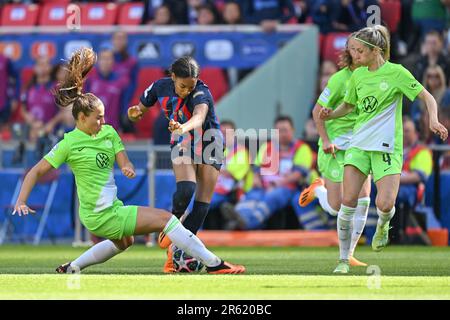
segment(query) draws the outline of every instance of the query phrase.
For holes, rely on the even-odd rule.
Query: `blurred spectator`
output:
[[[105,122],[114,127],[117,131],[122,131],[120,124],[122,96],[129,83],[129,77],[125,74],[120,74],[114,71],[114,53],[111,47],[103,46],[99,51],[96,69],[91,72],[86,82],[86,92],[91,92],[99,98],[105,104]]]
[[[222,17],[225,24],[234,25],[243,23],[243,22],[240,5],[237,1],[230,1],[225,3],[223,11],[223,17]]]
[[[295,12],[293,4],[291,0],[242,0],[242,10],[245,22],[251,24],[260,24],[264,31],[269,32],[274,31],[279,23],[286,23],[293,18],[295,18]]]
[[[54,101],[51,91],[54,88],[55,84],[51,76],[52,74],[52,67],[48,57],[41,56],[37,58],[34,68],[34,73],[30,82],[21,97],[22,115],[29,130],[28,134],[28,138],[30,142],[34,143],[42,132],[45,124],[51,121],[56,116],[58,109]]]
[[[304,131],[304,141],[311,145],[309,146],[316,146],[319,139],[319,135],[314,120],[311,118],[306,121]],[[318,150],[313,150],[316,151]]]
[[[197,12],[198,16],[197,19],[197,23],[200,25],[208,25],[219,24],[221,23],[221,19],[214,5],[210,4],[203,4],[198,7]]]
[[[114,55],[114,71],[118,76],[119,78],[126,77],[128,78],[129,82],[128,86],[123,90],[120,113],[120,123],[124,132],[132,132],[134,128],[127,115],[127,110],[136,88],[138,75],[138,64],[137,59],[131,56],[128,52],[128,37],[126,33],[121,31],[113,33],[112,40]]]
[[[239,142],[235,140],[235,124],[231,121],[223,120],[220,124],[220,128],[225,140],[225,149],[224,154],[225,158],[225,162],[222,167],[218,178],[210,205],[210,209],[217,209],[226,202],[234,204],[237,202],[239,196],[239,192],[243,190],[243,186],[244,178],[250,173],[250,157],[248,152],[244,145],[239,144]]]
[[[209,4],[214,5],[213,1],[207,0],[167,0],[166,2],[169,6],[177,24],[198,24],[198,10],[201,5],[205,4]]]
[[[430,31],[432,32],[427,33],[422,44],[421,53],[421,57],[414,62],[414,68],[413,73],[416,79],[423,79],[423,76],[428,66],[439,65],[443,70],[447,81],[449,80],[450,72],[450,63],[448,57],[445,53],[443,49],[443,39],[441,34],[435,31]]]
[[[14,155],[13,160],[14,163],[22,162],[25,148],[25,141],[27,140],[34,144],[37,140],[45,135],[45,124],[53,122],[58,113],[58,109],[55,103],[51,92],[54,88],[55,84],[52,78],[52,67],[49,58],[44,56],[40,56],[36,60],[34,68],[34,72],[31,80],[24,91],[21,95],[21,109],[23,118],[25,122],[22,126],[18,123],[13,125],[13,132],[15,136],[19,141],[19,145]]]
[[[338,67],[337,66],[334,62],[329,60],[324,60],[326,61],[323,61],[320,68],[320,72],[318,89],[316,93],[317,96],[321,95],[320,94],[325,88],[327,84],[329,79],[332,75],[338,71]]]
[[[71,131],[75,126],[75,121],[72,114],[72,108],[73,107],[69,106],[64,108],[60,108],[57,116],[53,118],[53,120],[47,123],[45,127],[45,132],[49,135],[53,134],[59,139],[63,137],[64,133]],[[64,79],[66,74],[66,69],[64,64],[58,64],[53,67],[52,76],[52,80],[57,83],[62,83]]]
[[[442,124],[449,130],[450,130],[450,103],[439,109],[439,119]],[[450,151],[446,151],[448,152],[445,152],[441,159],[441,163],[440,166],[442,170],[450,170]],[[446,144],[450,146],[450,139],[447,139]]]
[[[297,18],[298,23],[307,23],[309,18],[313,0],[298,0],[293,2],[295,13],[295,15]]]
[[[415,23],[419,28],[420,35],[422,37],[431,31],[437,31],[442,34],[446,25],[447,8],[448,4],[444,4],[447,0],[414,0],[412,6],[412,18]]]
[[[361,0],[338,0],[332,14],[332,24],[334,31],[339,32],[353,32],[358,30],[366,26],[366,22],[368,17],[367,11],[367,7],[370,5],[377,4],[377,1]]]
[[[332,20],[333,4],[332,0],[318,0],[313,2],[311,9],[311,14],[312,20],[314,24],[318,25],[321,34],[326,34],[333,31]]]
[[[404,146],[403,151],[404,161],[402,173],[400,179],[400,189],[398,199],[399,202],[404,202],[411,206],[413,206],[416,200],[417,188],[419,183],[425,183],[432,170],[432,155],[430,150],[424,145],[419,142],[419,137],[414,123],[410,117],[403,117],[403,132]]]
[[[430,92],[435,99],[439,107],[441,106],[444,100],[450,100],[450,91],[446,85],[446,78],[442,69],[438,64],[427,68],[424,75],[422,83],[426,89]],[[411,106],[411,117],[416,124],[419,124],[421,140],[428,142],[432,139],[433,135],[429,128],[428,115],[425,104],[422,100],[416,99]]]
[[[75,121],[72,114],[72,107],[70,106],[64,108],[59,108],[59,113],[44,125],[43,133],[39,135],[36,144],[36,158],[42,158],[45,154],[49,152],[54,145],[64,137],[64,133],[71,131],[75,126]],[[64,80],[67,70],[63,64],[58,64],[53,67],[51,78],[56,84],[60,83]]]
[[[395,241],[402,242],[406,240],[404,237],[409,215],[416,205],[418,201],[419,192],[422,192],[428,178],[432,171],[433,161],[431,151],[424,145],[419,142],[418,132],[412,119],[408,117],[403,117],[403,133],[404,145],[403,152],[404,162],[402,172],[400,178],[400,186],[396,202],[397,212],[391,223],[393,227],[391,238]]]
[[[8,123],[11,113],[17,108],[19,91],[18,87],[19,83],[17,74],[10,60],[0,53],[0,131],[4,124]]]
[[[172,14],[168,5],[162,5],[156,9],[154,19],[148,22],[154,25],[169,25],[174,24],[174,20]]]
[[[159,8],[163,5],[165,1],[163,0],[145,0],[143,1],[144,5],[144,12],[143,12],[141,24],[147,24],[149,23],[156,18],[156,14],[158,9]]]
[[[289,206],[293,197],[299,189],[300,184],[305,183],[313,166],[314,156],[312,151],[308,145],[300,140],[294,138],[294,130],[292,118],[285,116],[280,116],[275,122],[275,127],[279,132],[279,144],[275,145],[276,141],[267,142],[260,147],[255,164],[254,184],[252,189],[241,199],[233,210],[224,210],[223,213],[229,222],[234,220],[238,229],[259,229],[264,227],[265,223],[273,214],[279,210]],[[223,209],[232,209],[229,207]]]

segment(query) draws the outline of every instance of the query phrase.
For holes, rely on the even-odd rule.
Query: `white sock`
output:
[[[314,189],[314,191],[316,196],[319,200],[320,206],[321,204],[322,209],[334,216],[335,216],[339,213],[337,211],[332,208],[329,204],[327,196],[327,190],[324,186],[320,186]]]
[[[356,208],[348,207],[342,204],[338,214],[337,225],[337,229],[339,241],[340,255],[340,260],[349,260],[349,255],[352,231],[352,224],[354,213],[355,215]]]
[[[351,243],[350,248],[350,256],[353,256],[354,252],[362,233],[366,223],[368,214],[368,210],[370,205],[370,197],[358,198],[358,204],[353,220],[353,226]]]
[[[105,262],[119,253],[123,251],[117,248],[114,243],[110,240],[105,240],[98,243],[93,246],[85,252],[79,257],[71,263],[71,268],[78,268],[81,270],[89,266]]]
[[[380,210],[377,207],[377,212],[379,217],[378,220],[377,225],[381,227],[382,227],[391,220],[395,213],[395,206],[388,212],[384,212]]]
[[[174,245],[186,252],[190,255],[201,261],[205,266],[212,267],[217,266],[221,263],[221,259],[208,250],[196,235],[195,235],[190,231],[185,228],[175,216],[172,216],[166,225],[163,231],[172,241]]]

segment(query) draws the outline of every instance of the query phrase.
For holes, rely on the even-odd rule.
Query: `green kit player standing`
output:
[[[93,246],[74,261],[59,266],[55,271],[62,273],[78,271],[92,265],[104,262],[131,246],[134,241],[133,235],[140,235],[163,231],[171,239],[173,243],[206,265],[207,272],[215,274],[236,273],[244,273],[245,267],[225,262],[208,250],[198,238],[182,226],[178,219],[169,212],[155,208],[135,206],[125,206],[117,197],[117,190],[113,173],[115,160],[124,175],[129,178],[135,178],[134,168],[127,156],[119,136],[113,127],[104,124],[105,109],[101,100],[91,93],[82,94],[83,80],[95,62],[97,55],[90,49],[81,49],[73,55],[68,65],[66,78],[55,93],[55,100],[59,106],[72,106],[72,113],[76,121],[76,128],[65,136],[25,177],[13,214],[25,215],[35,212],[25,204],[37,180],[53,168],[57,168],[66,162],[74,173],[80,205],[79,213],[81,222],[89,231],[97,236],[108,239]]]
[[[320,111],[320,117],[325,120],[338,118],[346,115],[356,107],[358,116],[354,127],[349,149],[345,152],[344,169],[344,190],[342,204],[338,214],[338,234],[340,246],[340,261],[334,272],[339,273],[349,273],[349,255],[352,227],[351,222],[356,211],[358,195],[369,174],[373,176],[377,189],[376,205],[378,216],[377,228],[372,241],[372,247],[374,251],[380,251],[387,245],[388,239],[389,223],[395,212],[395,202],[398,192],[403,159],[402,99],[404,94],[413,101],[417,96],[425,102],[430,118],[430,129],[443,140],[447,139],[448,131],[438,120],[436,102],[432,96],[403,66],[389,62],[390,50],[390,36],[386,28],[381,26],[363,28],[352,36],[357,42],[355,46],[355,62],[363,66],[355,70],[350,78],[344,103],[335,110],[324,108]]]
[[[342,69],[330,77],[326,87],[319,97],[313,111],[313,117],[319,132],[318,168],[323,178],[319,178],[301,193],[299,200],[299,206],[306,206],[317,197],[322,208],[333,216],[337,215],[341,205],[343,189],[342,183],[344,174],[344,161],[345,151],[349,146],[357,115],[356,112],[352,112],[341,118],[325,122],[319,116],[321,107],[335,109],[343,103],[349,80],[353,72],[359,65],[354,62],[355,46],[357,41],[350,35],[345,48],[340,58],[339,64]],[[354,216],[349,258],[350,266],[366,266],[368,265],[357,260],[353,255],[366,223],[370,201],[370,178],[367,178],[359,195],[357,208]]]

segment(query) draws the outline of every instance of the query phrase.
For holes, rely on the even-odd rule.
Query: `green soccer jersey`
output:
[[[355,70],[351,76],[344,101],[348,103],[356,106],[357,116],[350,145],[359,149],[369,151],[378,151],[388,153],[398,152],[402,154],[403,146],[402,109],[402,98],[405,94],[411,101],[415,99],[419,93],[423,90],[423,86],[414,78],[410,72],[401,65],[392,63],[386,61],[381,67],[374,71],[369,71],[367,67],[361,67]]]
[[[103,125],[99,133],[95,136],[91,136],[83,132],[77,128],[70,132],[65,134],[63,139],[44,157],[55,169],[66,162],[73,172],[76,183],[78,196],[80,203],[80,217],[84,214],[88,215],[97,212],[101,211],[112,206],[114,201],[117,200],[117,188],[114,178],[113,171],[116,154],[124,149],[121,139],[113,127],[107,125]]]
[[[347,67],[346,67],[331,76],[326,87],[318,98],[317,103],[323,107],[333,109],[333,110],[343,103],[349,80],[353,72]],[[331,120],[325,122],[325,128],[330,141],[342,150],[346,150],[349,146],[353,128],[357,116],[356,112],[352,112],[343,117]],[[322,139],[319,139],[319,146],[322,147]]]

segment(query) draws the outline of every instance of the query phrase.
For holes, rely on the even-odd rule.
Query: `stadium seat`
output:
[[[140,97],[148,86],[153,82],[165,76],[162,69],[157,67],[143,67],[139,70],[136,89],[131,102],[131,105],[138,105]],[[137,138],[141,138],[150,139],[153,135],[153,124],[155,120],[159,115],[160,111],[160,106],[151,108],[144,116],[143,119],[135,123],[136,133]]]
[[[66,11],[67,7],[67,3],[52,2],[48,2],[43,5],[41,11],[39,19],[39,25],[44,26],[65,26],[67,19],[67,13]]]
[[[84,3],[80,4],[81,10],[81,24],[87,26],[110,25],[114,25],[117,19],[118,7],[115,3]]]
[[[394,0],[384,0],[379,3],[381,10],[382,19],[387,25],[391,33],[395,33],[397,31],[399,22],[400,22],[401,16],[401,5],[400,1]]]
[[[40,3],[43,4],[53,3],[54,5],[54,3],[63,4],[67,4],[71,2],[71,0],[40,0]]]
[[[346,41],[350,33],[330,33],[325,36],[323,45],[322,60],[330,60],[336,63],[338,62],[340,52],[345,48]]]
[[[3,7],[1,19],[1,26],[32,26],[36,25],[38,18],[39,10],[39,6],[34,4],[27,5],[17,4],[8,4]]]
[[[140,25],[142,18],[144,10],[144,8],[143,3],[124,3],[120,8],[118,20],[118,24],[121,25]]]
[[[206,67],[201,69],[200,79],[206,83],[210,90],[213,96],[215,102],[219,101],[229,90],[228,81],[224,73],[223,69],[214,67]]]

